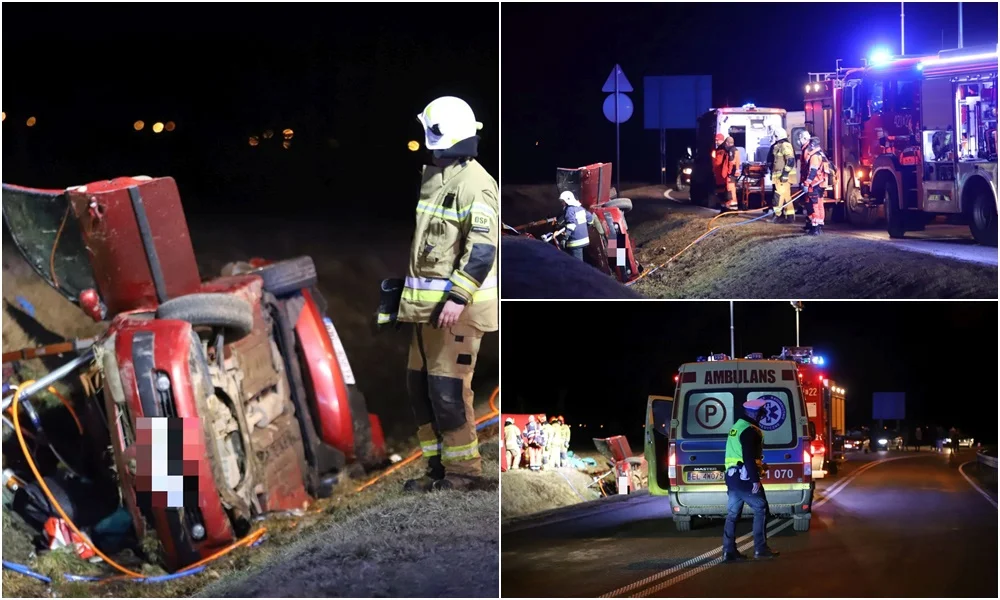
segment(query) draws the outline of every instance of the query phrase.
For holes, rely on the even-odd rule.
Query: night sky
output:
[[[630,95],[636,109],[631,119],[621,126],[622,181],[659,181],[659,132],[643,130],[643,76],[713,75],[713,105],[739,106],[747,102],[802,111],[802,89],[808,73],[834,71],[838,57],[844,59],[843,66],[855,66],[878,45],[898,54],[900,38],[900,3],[704,3],[589,4],[584,5],[507,3],[503,5],[502,55],[503,155],[506,183],[546,183],[554,180],[555,167],[573,167],[615,160],[615,127],[603,116],[601,107],[606,95],[600,89],[617,62],[636,91]],[[956,3],[906,3],[906,54],[933,53],[957,46],[958,10]],[[964,45],[997,44],[998,13],[996,2],[964,3]],[[693,130],[668,131],[668,160],[671,167],[693,141]],[[783,38],[785,51],[775,58],[773,49]]]
[[[577,440],[621,434],[640,440],[647,395],[674,395],[673,377],[681,364],[712,353],[730,353],[729,301],[507,302],[503,305],[502,382],[507,393],[503,405],[505,413],[562,413],[576,428]],[[825,358],[828,375],[846,390],[846,426],[872,425],[872,392],[905,391],[908,426],[956,426],[985,442],[997,440],[997,354],[996,350],[997,304],[993,302],[805,302],[800,318],[800,342]],[[780,353],[782,346],[795,346],[795,312],[788,302],[735,302],[734,307],[736,357],[759,351],[767,357]]]
[[[470,103],[483,125],[480,160],[496,178],[499,174],[498,6],[485,4],[449,4],[445,10],[412,4],[394,5],[391,10],[377,4],[258,4],[218,5],[144,3],[140,5],[8,4],[3,18],[3,182],[56,188],[124,175],[173,176],[178,182],[187,211],[216,214],[234,211],[280,216],[321,215],[346,219],[365,213],[387,219],[411,220],[424,154],[407,150],[409,140],[424,141],[416,115],[437,95],[458,95]],[[156,121],[174,121],[175,131],[151,132]],[[285,128],[294,130],[289,149],[282,148]],[[136,120],[146,121],[142,132],[132,129]],[[261,136],[258,147],[248,144],[252,135]],[[31,115],[37,119],[32,129],[25,125]],[[273,138],[261,137],[270,128]]]

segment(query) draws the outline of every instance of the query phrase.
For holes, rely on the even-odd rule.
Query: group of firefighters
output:
[[[568,465],[568,451],[571,433],[570,427],[562,416],[552,416],[547,419],[545,413],[537,416],[530,415],[523,433],[517,426],[513,418],[509,417],[505,419],[504,432],[505,457],[507,470],[520,468],[522,455],[527,447],[530,471],[539,471]]]
[[[774,141],[769,150],[767,164],[770,171],[773,185],[772,208],[775,222],[788,223],[793,221],[795,212],[791,190],[792,179],[799,179],[805,194],[804,207],[807,220],[805,228],[806,234],[817,235],[823,232],[825,214],[823,202],[824,188],[832,165],[820,147],[821,140],[805,131],[801,132],[798,142],[802,150],[801,156],[797,158],[785,128],[777,127],[773,132]],[[715,136],[716,147],[713,156],[713,170],[721,211],[738,210],[737,184],[743,174],[740,155],[735,146],[735,140],[720,133]]]

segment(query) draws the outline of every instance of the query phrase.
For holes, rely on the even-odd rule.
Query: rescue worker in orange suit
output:
[[[582,261],[584,260],[584,251],[590,242],[588,226],[594,223],[594,215],[583,207],[572,192],[567,190],[561,193],[560,198],[564,205],[564,214],[559,220],[560,226],[565,228],[562,244],[565,252]]]
[[[765,529],[768,505],[760,479],[767,467],[763,462],[763,433],[758,425],[764,414],[765,401],[754,399],[743,403],[744,414],[734,424],[727,438],[725,453],[725,479],[728,496],[728,508],[723,535],[723,562],[734,562],[746,560],[746,556],[740,553],[737,547],[735,529],[746,503],[753,511],[753,531],[755,559],[776,558],[779,554],[767,546]]]
[[[779,127],[774,130],[774,142],[769,153],[771,176],[773,187],[772,203],[775,222],[786,223],[794,221],[794,206],[791,200],[791,185],[790,178],[795,175],[796,157],[792,146],[788,139],[787,133],[784,128]]]
[[[821,235],[824,225],[825,213],[823,200],[824,192],[824,187],[827,181],[829,162],[820,147],[820,138],[812,137],[806,149],[805,154],[808,170],[803,173],[803,185],[807,195],[806,206],[807,222],[804,230],[810,235]]]
[[[499,238],[498,185],[477,160],[480,125],[469,105],[458,97],[446,96],[433,100],[417,118],[424,130],[426,148],[431,151],[431,164],[425,165],[416,210],[416,225],[405,282],[401,294],[397,320],[412,324],[413,332],[407,367],[407,389],[418,428],[417,436],[428,467],[422,477],[405,481],[404,491],[493,489],[497,480],[483,477],[471,384],[483,334],[498,330],[499,314],[497,260]]]
[[[735,147],[735,140],[731,137],[726,137],[720,146],[716,148],[714,160],[716,185],[720,203],[720,212],[738,209],[736,186],[741,170],[740,156]],[[715,139],[720,139],[722,134],[718,134]]]

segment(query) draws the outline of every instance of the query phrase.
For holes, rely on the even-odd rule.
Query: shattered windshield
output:
[[[77,220],[70,211],[67,196],[59,190],[41,190],[3,184],[2,193],[2,209],[6,230],[26,260],[38,274],[72,301],[76,302],[82,290],[96,287],[90,263],[85,248]]]

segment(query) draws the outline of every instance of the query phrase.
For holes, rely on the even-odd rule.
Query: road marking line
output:
[[[716,548],[673,567],[617,589],[598,597],[603,598],[616,597],[660,580],[686,568],[691,567],[712,556],[720,553],[724,550],[721,545]],[[918,458],[918,456],[904,456],[883,459],[866,464],[855,471],[845,480],[836,484],[826,491],[822,499],[813,503],[813,508],[821,506],[837,495],[841,491],[852,481],[866,471],[882,463],[911,458]],[[697,569],[691,572],[671,579],[656,586],[656,590],[661,590],[717,564],[721,564],[721,557]],[[782,520],[777,518],[765,527],[765,535],[773,534],[786,528],[793,523],[792,519]],[[752,544],[752,532],[735,539],[738,548],[745,548]]]
[[[959,470],[960,473],[973,488],[977,491],[989,502],[996,508],[998,508],[998,503],[968,476],[964,472],[964,467],[969,464],[971,464],[976,461],[969,461],[960,465]]]

